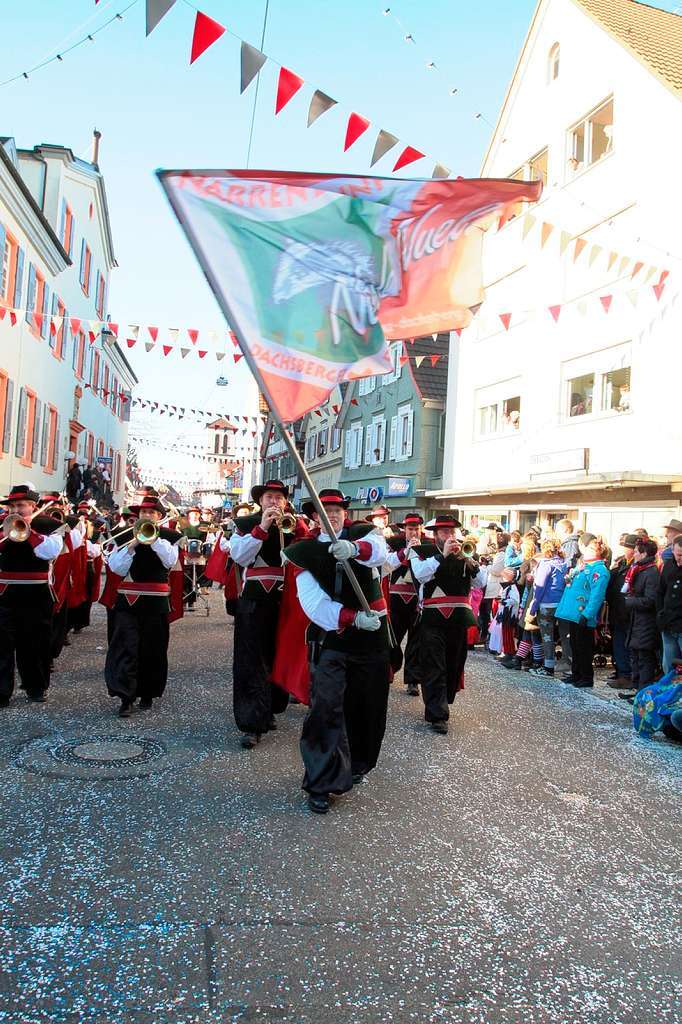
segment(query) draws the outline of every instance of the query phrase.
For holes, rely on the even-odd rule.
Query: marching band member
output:
[[[203,544],[207,541],[208,525],[202,521],[202,510],[197,505],[187,509],[187,525],[181,529],[181,533],[189,541],[195,541],[198,547],[198,555],[202,552]],[[197,599],[197,594],[194,584],[194,575],[191,562],[186,561],[184,569],[184,586],[183,591],[186,611],[193,612]],[[200,588],[203,577],[196,573],[197,588]]]
[[[381,594],[379,569],[387,559],[386,539],[367,522],[345,525],[345,511],[349,502],[338,489],[322,489],[319,495],[338,539],[334,544],[325,532],[287,548],[284,558],[301,570],[295,579],[300,605],[312,624],[308,631],[311,680],[310,708],[304,724],[300,744],[305,770],[303,787],[307,792],[310,811],[321,814],[328,812],[330,795],[347,792],[376,766],[385,729],[389,686],[389,644],[385,602]],[[371,610],[364,612],[339,560],[348,558]]]
[[[463,683],[463,672],[467,654],[467,629],[476,623],[468,600],[473,580],[479,573],[478,561],[461,555],[461,546],[456,538],[457,520],[450,514],[438,514],[433,522],[434,543],[424,543],[413,547],[409,554],[411,571],[420,587],[421,620],[419,628],[420,669],[426,721],[435,732],[444,735],[448,732],[449,707]]]
[[[62,537],[47,535],[59,525],[54,519],[46,522],[48,516],[34,517],[39,494],[26,484],[13,487],[4,501],[9,507],[0,542],[0,707],[7,707],[14,689],[15,658],[23,689],[31,702],[44,703],[49,685],[50,649],[53,599],[50,583],[50,562],[58,556],[62,547]]]
[[[73,550],[78,552],[75,559],[82,558],[80,570],[83,575],[81,597],[80,603],[70,606],[68,616],[68,627],[77,635],[90,624],[91,609],[93,602],[98,601],[103,563],[101,545],[99,541],[102,530],[101,522],[93,513],[92,507],[85,502],[80,502],[77,511],[83,525],[83,551],[78,544]]]
[[[418,512],[408,512],[400,525],[405,533],[387,539],[389,551],[386,565],[390,571],[389,591],[390,595],[390,619],[397,646],[392,650],[392,662],[395,672],[400,666],[400,658],[393,654],[400,655],[403,638],[407,635],[407,642],[404,659],[404,681],[409,695],[419,696],[419,650],[418,635],[419,613],[418,591],[409,567],[409,551],[421,541],[424,519]]]
[[[243,570],[243,588],[235,610],[233,676],[233,706],[236,725],[242,733],[241,744],[246,750],[255,747],[261,735],[276,727],[274,715],[282,713],[288,704],[288,693],[269,681],[275,654],[275,641],[283,587],[284,571],[281,560],[282,548],[295,539],[308,535],[302,519],[297,518],[294,532],[281,533],[278,525],[287,507],[288,489],[280,480],[270,480],[252,488],[251,497],[261,508],[258,514],[237,516],[230,544],[231,557]]]
[[[111,635],[105,665],[105,678],[109,694],[120,699],[119,717],[130,717],[135,700],[139,698],[139,707],[144,710],[151,708],[154,699],[162,696],[167,682],[170,602],[169,572],[178,559],[176,543],[180,535],[158,526],[166,511],[158,498],[148,495],[138,506],[139,521],[156,524],[158,535],[150,544],[121,533],[116,550],[109,556],[108,568],[111,579],[101,600],[113,608]]]

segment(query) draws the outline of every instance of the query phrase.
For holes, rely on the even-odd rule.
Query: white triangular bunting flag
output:
[[[253,79],[259,72],[265,63],[267,59],[266,55],[246,42],[242,41],[241,46],[241,76],[240,93],[244,92]]]
[[[146,36],[149,36],[154,29],[173,6],[176,0],[146,0]]]

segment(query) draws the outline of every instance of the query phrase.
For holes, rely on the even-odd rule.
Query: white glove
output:
[[[356,544],[348,540],[338,540],[331,544],[329,548],[330,553],[338,560],[346,560],[357,555],[358,551]]]
[[[379,615],[375,612],[371,612],[357,611],[353,625],[359,629],[373,632],[379,630],[381,626],[381,621]]]

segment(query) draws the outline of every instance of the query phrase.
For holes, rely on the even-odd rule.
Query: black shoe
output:
[[[594,684],[593,681],[585,680],[577,680],[572,682],[572,685],[576,688],[593,688]]]
[[[8,707],[10,703],[10,697],[6,696],[1,696],[0,699],[0,709]]]
[[[240,739],[240,743],[243,749],[251,749],[255,748],[258,742],[258,738],[256,734],[244,733]]]
[[[417,684],[409,684],[407,687],[407,695],[414,696],[419,696],[419,688]]]
[[[325,814],[328,812],[330,804],[328,795],[316,795],[310,794],[308,797],[308,806],[311,812],[318,814]]]
[[[358,785],[362,783],[365,777],[365,773],[354,773],[352,776],[353,785]]]
[[[77,627],[79,628],[74,628],[73,631],[74,635],[78,635],[82,632],[82,628],[84,627]]]
[[[67,647],[70,646],[71,646],[71,640],[67,637],[66,637],[63,642],[63,646]]]
[[[47,696],[45,691],[35,691],[33,692],[27,692],[27,698],[30,702],[37,703],[47,703]]]
[[[435,722],[430,722],[429,725],[432,731],[442,735],[447,735],[448,731],[448,721],[437,721]]]
[[[562,683],[571,684],[575,683],[575,678],[572,673],[567,674],[569,675],[564,675],[561,681]]]
[[[118,717],[121,718],[128,718],[132,716],[132,708],[131,703],[123,702],[119,708]]]
[[[152,709],[153,705],[153,699],[149,698],[139,700],[139,706],[138,704],[139,710],[143,711]]]
[[[276,731],[278,727],[276,719],[274,715],[270,719],[268,726],[268,731]]]
[[[196,607],[188,605],[185,610],[187,611],[185,612],[194,612]]]
[[[501,662],[504,668],[511,670],[521,670],[523,663],[522,659],[517,656],[510,656],[510,660]]]

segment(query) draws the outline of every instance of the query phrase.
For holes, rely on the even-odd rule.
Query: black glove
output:
[[[588,626],[588,622],[585,616],[583,615],[582,614],[579,618],[578,622],[578,626],[582,627],[586,627]]]

